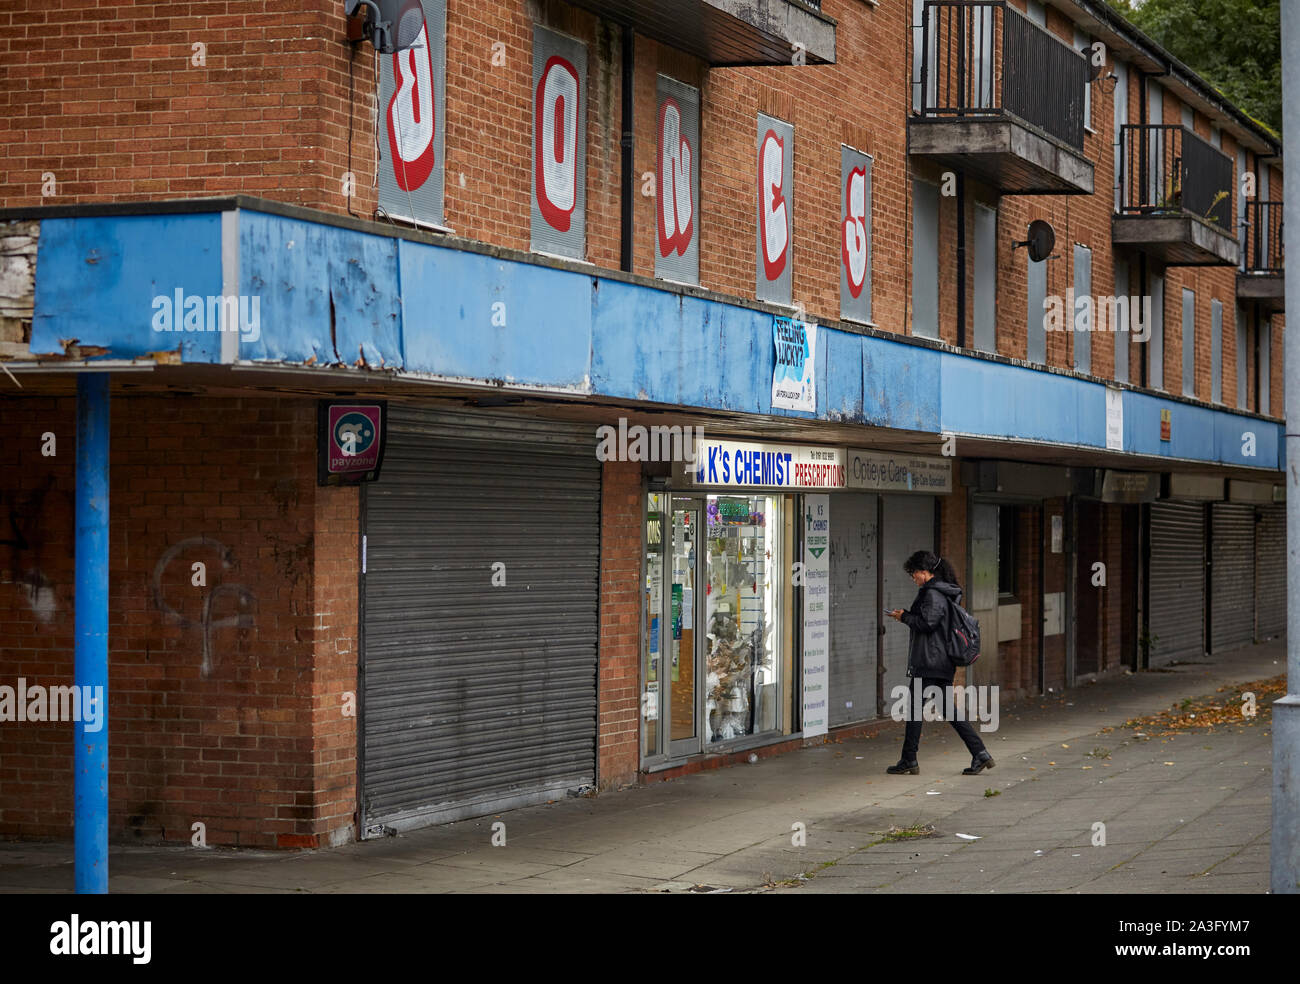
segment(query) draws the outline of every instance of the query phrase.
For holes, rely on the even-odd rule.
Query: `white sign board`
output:
[[[1106,391],[1106,446],[1108,450],[1124,450],[1123,433],[1123,412],[1122,391],[1108,387]]]
[[[852,488],[899,492],[916,492],[926,494],[948,494],[952,492],[952,459],[860,449],[848,449],[846,456],[846,486]]]
[[[773,327],[775,351],[771,404],[773,409],[788,409],[816,412],[815,367],[816,325],[776,316]]]
[[[693,469],[683,471],[682,477],[696,485],[748,488],[806,489],[837,489],[845,487],[845,454],[842,448],[703,439],[697,442]]]
[[[829,713],[829,638],[830,592],[829,564],[830,528],[829,496],[824,494],[805,495],[804,534],[803,634],[803,736],[812,737],[827,733]]]

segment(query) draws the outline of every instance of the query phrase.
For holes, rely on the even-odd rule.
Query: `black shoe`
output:
[[[887,768],[887,773],[897,775],[904,774],[919,775],[919,765],[917,761],[908,762],[901,760],[895,765]]]
[[[971,767],[964,769],[962,775],[976,775],[987,769],[991,769],[995,767],[995,763],[991,755],[986,751],[973,759]]]

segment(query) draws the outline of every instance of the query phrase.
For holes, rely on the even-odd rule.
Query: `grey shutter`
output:
[[[1074,49],[1080,52],[1088,61],[1091,66],[1092,53],[1090,49],[1091,42],[1088,36],[1082,31],[1076,28],[1073,33]],[[1093,127],[1092,104],[1092,91],[1091,84],[1085,84],[1084,89],[1083,120],[1085,128],[1091,131]]]
[[[531,249],[581,260],[585,255],[587,54],[584,44],[536,25],[534,29],[533,58],[533,116],[531,220]],[[554,188],[544,179],[554,171],[559,179]]]
[[[1151,665],[1162,665],[1174,660],[1196,659],[1204,656],[1205,562],[1204,535],[1204,506],[1199,503],[1156,502],[1151,505],[1150,606],[1150,632],[1154,638]]]
[[[1129,355],[1131,336],[1129,330],[1134,314],[1126,304],[1125,309],[1128,313],[1129,323],[1121,325],[1107,325],[1113,333],[1114,345],[1115,377],[1117,381],[1127,382],[1130,380]],[[1114,297],[1129,297],[1130,289],[1128,260],[1117,258],[1114,263],[1114,276],[1115,280]]]
[[[452,820],[553,797],[567,789],[595,782],[600,473],[593,428],[495,414],[424,410],[392,405],[382,479],[365,490],[367,561],[364,579],[363,828],[380,823],[399,829]],[[506,586],[492,586],[493,563],[505,564]]]
[[[975,202],[974,217],[975,251],[974,256],[974,348],[991,353],[996,351],[996,319],[997,251],[996,244],[997,210]]]
[[[1046,337],[1044,323],[1044,301],[1046,296],[1047,274],[1047,260],[1036,262],[1027,258],[1027,360],[1033,363],[1046,364]]]
[[[1088,247],[1075,244],[1073,253],[1074,299],[1077,311],[1084,309],[1086,300],[1092,296],[1091,265],[1092,253]],[[1085,373],[1091,373],[1091,334],[1096,325],[1097,314],[1094,307],[1092,322],[1085,324],[1075,320],[1075,312],[1067,312],[1067,316],[1071,318],[1074,356],[1074,370]]]
[[[1216,299],[1211,302],[1211,401],[1215,403],[1223,403],[1222,379],[1222,302]]]
[[[1243,182],[1246,171],[1247,160],[1245,148],[1239,144],[1237,153],[1236,184],[1234,191],[1237,207],[1237,218],[1240,260],[1238,269],[1245,270],[1247,251],[1246,205],[1248,200],[1244,192]]]
[[[446,0],[405,0],[395,26],[395,33],[405,33],[401,26],[409,19],[417,19],[422,12],[426,44],[391,55],[378,55],[380,65],[378,204],[389,216],[440,226],[444,220],[444,174],[446,50]],[[395,101],[394,62],[407,74],[413,64],[416,69],[414,87],[403,86],[403,93],[412,93],[412,100]],[[418,96],[430,90],[425,76],[432,74],[432,103],[421,103]],[[431,124],[433,135],[431,143],[419,139]],[[402,106],[410,106],[409,112],[400,112]],[[427,169],[427,178],[418,180]],[[431,110],[431,120],[424,111]]]
[[[939,199],[937,187],[919,180],[913,183],[912,334],[932,338],[938,338],[938,220]]]
[[[756,295],[758,299],[785,305],[791,304],[792,294],[794,192],[793,184],[794,128],[789,124],[759,112],[757,116],[756,139],[756,213]],[[781,147],[780,191],[784,200],[773,219],[773,255],[769,255],[768,245],[764,233],[767,196],[770,190],[768,177],[764,172],[763,147],[770,132]],[[784,223],[783,231],[775,226],[779,221]],[[769,267],[776,276],[769,277]]]
[[[840,185],[841,203],[840,311],[842,319],[868,323],[871,319],[872,227],[872,159],[865,154],[842,145]],[[861,284],[851,281],[848,263],[848,234],[846,224],[849,218],[849,180],[855,169],[860,169],[864,174],[864,214],[860,217],[854,216],[854,225],[860,220],[865,224],[857,229],[858,235],[865,230],[866,264]]]
[[[1258,324],[1259,366],[1259,389],[1257,405],[1257,412],[1267,415],[1271,413],[1271,317],[1265,316],[1260,319]]]
[[[883,588],[884,609],[910,608],[917,594],[917,587],[903,569],[904,561],[916,550],[934,550],[934,497],[928,496],[896,495],[884,494],[882,542]],[[884,652],[885,670],[883,682],[883,692],[887,708],[892,702],[892,688],[909,683],[906,675],[909,643],[909,630],[905,624],[889,619],[886,625]]]
[[[700,125],[699,90],[662,75],[657,77],[656,151],[657,155],[656,199],[655,276],[682,283],[699,284],[700,198]],[[678,188],[665,171],[665,166],[678,159],[671,153],[673,140],[684,141],[690,152],[689,195],[686,188]],[[665,238],[666,222],[674,226]],[[679,122],[675,131],[670,122],[675,117]]]
[[[1114,124],[1114,151],[1115,211],[1119,211],[1122,204],[1122,184],[1121,179],[1123,175],[1122,144],[1122,126],[1128,123],[1128,75],[1127,64],[1116,58],[1112,61],[1114,73],[1118,78],[1113,94]]]
[[[1155,203],[1165,200],[1167,189],[1161,184],[1164,180],[1164,154],[1166,150],[1166,142],[1165,131],[1158,128],[1163,122],[1163,90],[1158,82],[1150,81],[1148,85],[1148,122],[1153,128],[1147,132],[1148,145],[1147,156],[1148,165],[1147,196],[1147,203]]]
[[[1255,510],[1253,505],[1233,503],[1214,503],[1211,508],[1211,565],[1210,569],[1211,633],[1211,652],[1218,653],[1251,643],[1254,636],[1255,586]]]
[[[877,717],[876,692],[877,636],[881,616],[877,605],[878,559],[877,496],[873,494],[833,494],[830,498],[831,547],[830,552],[830,589],[831,603],[829,687],[829,725],[833,727]]]
[[[1235,307],[1236,343],[1237,393],[1236,405],[1238,409],[1246,409],[1248,396],[1248,343],[1247,316],[1245,306],[1239,302]]]
[[[1191,289],[1182,288],[1182,395],[1195,397],[1195,294]]]
[[[1164,389],[1163,368],[1163,325],[1164,303],[1164,276],[1151,274],[1149,279],[1151,295],[1151,323],[1148,343],[1148,386],[1153,389]]]
[[[1256,606],[1255,639],[1261,641],[1281,636],[1287,629],[1286,590],[1286,525],[1285,506],[1280,504],[1258,506],[1258,520],[1255,525],[1255,588]]]

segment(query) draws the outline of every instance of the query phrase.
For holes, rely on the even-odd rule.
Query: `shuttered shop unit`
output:
[[[1151,654],[1151,665],[1161,665],[1176,659],[1201,658],[1204,654],[1205,565],[1204,507],[1201,503],[1156,502],[1150,506],[1150,634],[1155,637]]]
[[[1255,564],[1256,606],[1255,639],[1262,641],[1280,636],[1286,632],[1286,528],[1285,505],[1273,504],[1258,507],[1259,520],[1255,525]]]
[[[935,498],[931,496],[892,494],[885,494],[883,508],[882,557],[884,609],[910,608],[919,589],[902,568],[906,559],[917,550],[935,550]],[[884,640],[885,673],[882,686],[887,711],[892,701],[891,693],[894,687],[909,683],[906,674],[910,634],[906,625],[887,618]]]
[[[876,494],[831,494],[830,501],[830,585],[831,607],[829,681],[829,724],[833,727],[876,718],[876,698],[877,635],[880,617],[877,601],[878,534]]]
[[[402,829],[478,815],[548,798],[594,782],[597,715],[598,574],[600,473],[593,428],[480,413],[421,410],[392,405],[381,480],[365,488],[366,569],[364,573],[362,751],[363,835],[373,836],[380,826]],[[503,586],[492,585],[494,570],[506,578]]]
[[[1255,508],[1252,504],[1216,503],[1211,506],[1211,563],[1210,567],[1211,637],[1211,652],[1220,653],[1251,643],[1254,636],[1255,602]]]

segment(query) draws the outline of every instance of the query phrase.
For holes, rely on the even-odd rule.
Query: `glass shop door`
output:
[[[665,600],[668,606],[667,624],[670,628],[664,672],[666,718],[668,727],[668,752],[673,759],[701,752],[699,721],[698,679],[704,635],[700,621],[701,600],[697,588],[703,555],[701,536],[702,502],[697,498],[672,496],[669,585]]]

